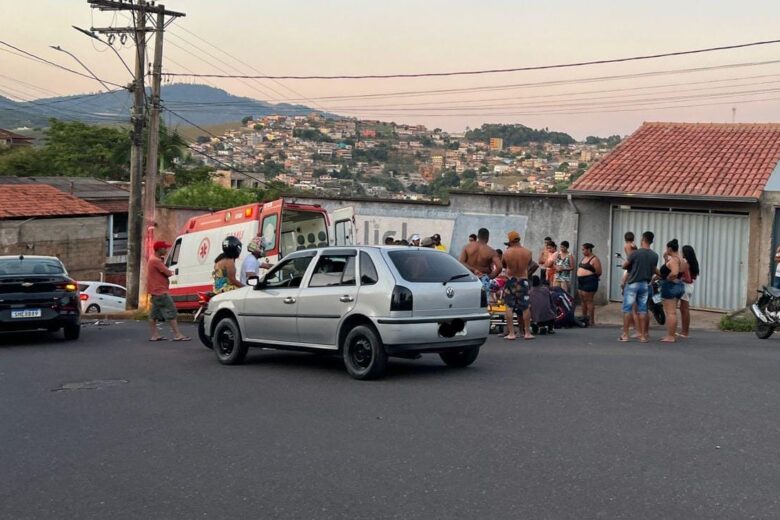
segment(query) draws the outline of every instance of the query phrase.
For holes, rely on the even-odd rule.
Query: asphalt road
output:
[[[474,366],[464,370],[447,369],[435,356],[392,362],[388,378],[373,383],[350,380],[338,359],[308,354],[251,350],[246,366],[223,367],[199,343],[148,343],[146,324],[126,323],[84,328],[81,340],[71,344],[50,336],[0,337],[0,518],[62,519],[215,518],[399,518],[403,519],[780,518],[780,337],[763,342],[748,334],[702,333],[680,345],[617,344],[615,329],[570,330],[531,342],[490,340]]]

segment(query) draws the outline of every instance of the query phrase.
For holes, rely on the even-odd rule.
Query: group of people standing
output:
[[[624,250],[626,257],[622,267],[625,271],[622,285],[623,289],[623,331],[618,341],[626,342],[631,340],[630,330],[632,326],[636,332],[635,337],[644,343],[649,342],[649,324],[648,303],[652,295],[653,282],[658,280],[665,315],[666,335],[661,338],[661,342],[672,343],[679,337],[685,338],[689,337],[690,319],[690,301],[693,295],[695,281],[701,272],[697,256],[692,246],[686,244],[680,253],[679,241],[675,239],[668,242],[663,257],[663,263],[659,269],[659,256],[651,249],[654,239],[654,233],[647,231],[642,234],[640,248],[635,245],[635,236],[631,231],[624,235],[625,243]],[[677,313],[678,303],[681,316],[681,331],[677,332]]]

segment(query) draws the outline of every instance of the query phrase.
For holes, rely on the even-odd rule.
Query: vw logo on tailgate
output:
[[[451,287],[447,287],[446,292],[447,297],[449,298],[453,298],[455,294],[455,292],[453,288]]]

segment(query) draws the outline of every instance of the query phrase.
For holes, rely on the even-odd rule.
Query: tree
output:
[[[570,165],[568,162],[563,162],[558,166],[557,171],[568,172]]]
[[[466,180],[472,180],[472,181],[476,179],[477,175],[476,171],[472,169],[466,169],[462,174],[463,179]]]
[[[164,198],[164,202],[169,205],[221,209],[233,207],[252,203],[258,201],[257,194],[251,190],[243,189],[230,189],[210,182],[206,182],[177,189],[169,194]]]
[[[491,138],[495,137],[502,138],[505,146],[511,146],[528,144],[530,142],[548,142],[566,145],[575,143],[575,140],[568,134],[560,132],[550,132],[547,128],[540,130],[530,128],[523,125],[483,124],[480,128],[471,130],[466,133],[466,138],[470,140],[487,141]]]
[[[246,116],[241,119],[241,121],[242,125],[246,126],[249,121],[253,121],[255,119],[251,116]]]
[[[255,124],[253,127],[253,128],[255,131],[259,131],[263,129],[263,125],[259,124]]]
[[[174,168],[175,180],[175,187],[180,188],[196,184],[202,184],[211,180],[214,170],[212,167],[204,165],[199,165],[191,167],[180,167]]]

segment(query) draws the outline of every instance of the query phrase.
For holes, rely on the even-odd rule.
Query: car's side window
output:
[[[295,288],[300,286],[307,268],[312,261],[312,257],[300,257],[292,259],[288,259],[280,263],[268,274],[264,280],[264,286],[270,288]]]
[[[113,288],[114,296],[115,296],[119,298],[126,298],[126,290],[120,287],[115,287]]]
[[[360,267],[361,285],[373,285],[379,282],[379,278],[375,266],[369,255],[365,252],[360,252]]]
[[[181,247],[182,240],[178,239],[174,245],[172,253],[168,256],[167,261],[168,267],[177,265]]]
[[[350,286],[356,285],[356,264],[354,255],[322,255],[319,259],[309,283],[309,287]]]
[[[98,287],[97,292],[99,294],[107,295],[111,295],[113,291],[112,287],[110,286],[102,285]]]

